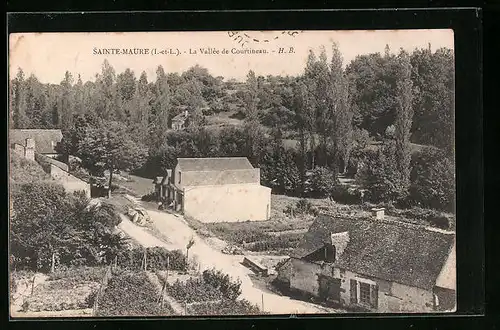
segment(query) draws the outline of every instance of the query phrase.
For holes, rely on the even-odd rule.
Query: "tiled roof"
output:
[[[178,158],[178,164],[182,172],[201,171],[217,171],[234,170],[238,170],[253,169],[253,167],[246,157],[222,157],[220,158]]]
[[[249,169],[247,170],[233,170],[213,171],[187,172],[183,178],[183,186],[201,186],[214,185],[237,184],[260,184],[260,180],[259,169]]]
[[[319,215],[305,235],[301,245],[294,251],[293,256],[301,258],[320,248],[326,243],[331,242],[331,233],[349,232],[349,242],[344,251],[335,264],[338,267],[360,274],[429,290],[434,286],[449,257],[454,251],[453,247],[455,235],[453,234],[427,230],[423,227],[373,219],[351,219]]]
[[[57,153],[54,149],[55,145],[61,141],[63,136],[61,130],[57,129],[9,129],[9,144],[13,144],[16,143],[24,146],[26,138],[32,138],[35,142],[35,151],[39,153],[46,154]]]

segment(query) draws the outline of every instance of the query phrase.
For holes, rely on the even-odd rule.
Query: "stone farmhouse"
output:
[[[197,219],[203,222],[221,222],[256,221],[268,220],[270,216],[271,198],[271,189],[260,184],[260,169],[253,167],[246,157],[223,157],[221,158],[178,158],[176,167],[163,178],[159,177],[154,181],[156,188],[157,196],[174,210]]]
[[[40,164],[44,171],[48,173],[52,178],[62,184],[68,192],[80,191],[84,191],[89,198],[91,195],[91,185],[87,182],[69,173],[68,165],[55,159],[58,155],[55,149],[57,145],[62,139],[62,132],[58,129],[9,129],[9,142],[11,147],[11,151],[16,153],[27,160],[35,161]]]
[[[291,293],[308,296],[356,311],[375,312],[426,312],[454,310],[456,300],[455,237],[454,233],[388,220],[383,217],[383,210],[378,210],[373,218],[353,219],[321,215],[317,217],[304,237],[302,243],[286,261],[277,267],[277,283],[283,288]]]

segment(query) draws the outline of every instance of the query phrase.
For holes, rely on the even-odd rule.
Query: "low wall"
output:
[[[56,160],[50,157],[40,154],[35,154],[35,160],[40,163],[47,163],[55,166],[67,172],[69,171],[69,169],[68,165],[62,162]]]
[[[91,198],[91,185],[87,182],[69,173],[69,169],[68,165],[62,162],[56,160],[50,157],[37,153],[35,156],[35,160],[41,165],[45,172],[51,175],[52,178],[60,183],[68,192],[72,193],[76,191],[84,191],[87,197]]]
[[[88,197],[91,198],[91,185],[88,183],[72,175],[66,171],[53,164],[50,164],[50,175],[56,180],[62,184],[67,191],[71,193],[77,191],[83,190]]]

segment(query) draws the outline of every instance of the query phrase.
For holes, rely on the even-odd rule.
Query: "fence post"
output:
[[[35,282],[36,274],[33,275],[31,290],[31,295],[33,295],[34,290],[34,286]]]

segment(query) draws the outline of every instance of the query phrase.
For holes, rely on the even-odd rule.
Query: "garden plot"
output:
[[[176,315],[170,304],[164,302],[162,307],[159,302],[160,293],[154,283],[152,283],[147,273],[143,271],[115,270],[109,281],[107,286],[98,302],[97,316],[163,316]]]
[[[162,283],[168,282],[165,287],[167,299],[173,302],[177,309],[183,309],[183,315],[241,315],[266,314],[257,306],[244,299],[239,299],[241,292],[241,282],[238,280],[234,280],[229,276],[213,269],[209,270],[205,270],[201,275],[195,276],[191,276],[182,280],[178,276],[175,281],[167,280],[164,272],[157,272],[156,274]]]
[[[50,275],[44,283],[34,287],[33,293],[25,298],[21,308],[21,312],[33,312],[74,310],[87,309],[92,307],[95,295],[100,286],[100,282],[104,273],[104,268],[81,267],[66,271],[60,271]]]

